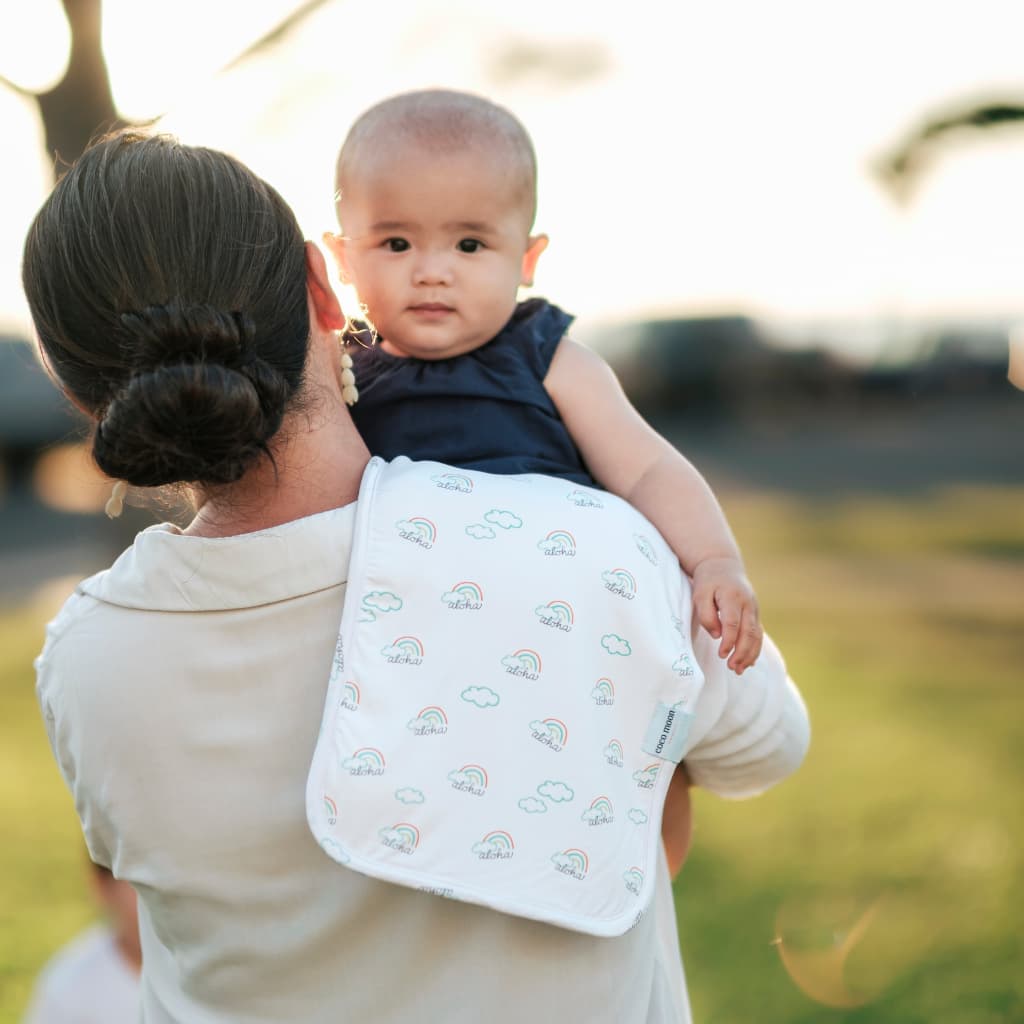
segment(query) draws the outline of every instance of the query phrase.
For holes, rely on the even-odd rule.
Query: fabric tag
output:
[[[659,702],[647,728],[642,748],[647,754],[678,764],[683,758],[693,714],[678,706],[670,706]]]

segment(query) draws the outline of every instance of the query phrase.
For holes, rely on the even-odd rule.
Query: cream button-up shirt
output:
[[[304,791],[340,621],[353,526],[354,505],[256,533],[221,539],[191,538],[166,525],[146,529],[110,569],[83,582],[50,627],[37,667],[37,693],[56,758],[74,797],[91,856],[138,889],[143,960],[142,1005],[146,1024],[280,1024],[351,1021],[456,1024],[547,1022],[602,1024],[676,1024],[690,1021],[668,870],[662,857],[653,909],[626,935],[614,939],[590,937],[376,881],[338,866],[321,851],[306,826]],[[749,693],[720,680],[705,687],[706,699],[716,702],[716,725],[687,758],[694,780],[725,795],[749,795],[780,781],[800,763],[808,742],[807,714],[793,685],[780,680],[781,693]]]

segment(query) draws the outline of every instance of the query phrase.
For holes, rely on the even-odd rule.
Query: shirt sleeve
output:
[[[81,730],[73,730],[72,725],[79,716],[74,674],[74,657],[67,657],[65,631],[74,622],[78,622],[93,600],[79,591],[67,601],[58,615],[48,626],[44,645],[34,664],[36,672],[36,694],[49,742],[62,777],[73,797],[90,858],[100,866],[111,867],[111,855],[103,833],[101,817],[87,799],[87,787],[80,786]]]
[[[740,677],[729,670],[717,653],[717,642],[701,629],[694,640],[694,651],[706,678],[691,729],[692,746],[684,759],[692,782],[722,797],[738,799],[757,795],[791,775],[803,761],[811,739],[808,712],[797,688],[789,678],[780,651],[767,636],[759,660]]]

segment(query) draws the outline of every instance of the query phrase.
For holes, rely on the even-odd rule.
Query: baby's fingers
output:
[[[718,638],[721,634],[721,625],[713,588],[703,588],[697,587],[694,591],[694,607],[699,624],[714,638]]]
[[[740,623],[738,628],[735,648],[727,666],[733,671],[740,674],[757,660],[762,647],[764,633],[758,617],[758,612],[756,604],[748,604],[743,610]]]
[[[735,600],[720,596],[718,602],[718,614],[721,624],[721,640],[718,652],[720,657],[725,658],[734,650],[739,634],[742,615],[739,603]]]

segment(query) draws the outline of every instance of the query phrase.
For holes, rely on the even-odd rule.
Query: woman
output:
[[[368,456],[342,401],[342,372],[334,333],[345,324],[318,250],[304,243],[292,214],[274,191],[231,157],[129,132],[100,141],[66,174],[36,218],[26,245],[23,279],[45,360],[65,392],[95,420],[94,458],[107,474],[140,486],[188,483],[198,511],[185,531],[164,524],[145,531],[110,569],[83,582],[52,625],[37,666],[39,698],[57,759],[75,798],[91,855],[138,890],[146,1022],[501,1021],[675,1022],[688,1019],[668,870],[663,859],[654,909],[620,939],[595,939],[370,880],[334,864],[318,848],[305,825],[304,787],[341,615],[357,488]],[[795,768],[806,746],[806,717],[794,689],[753,697],[771,713],[751,716],[752,704],[711,687],[722,699],[721,724],[692,755],[691,773],[726,793],[763,789]]]

